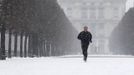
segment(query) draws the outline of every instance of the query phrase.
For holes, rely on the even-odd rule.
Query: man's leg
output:
[[[86,61],[88,56],[88,51],[87,53],[88,47],[88,45],[86,45],[85,48],[85,56],[84,60]]]
[[[84,51],[84,61],[88,60],[87,59],[87,51]]]
[[[88,46],[86,45],[82,45],[83,54],[84,58],[84,62],[85,61],[87,60],[88,53],[87,52]]]
[[[81,46],[83,55],[84,58],[85,56],[85,51],[83,43]],[[83,60],[84,60],[84,59],[83,58]]]

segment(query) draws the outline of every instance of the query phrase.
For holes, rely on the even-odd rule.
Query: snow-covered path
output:
[[[90,58],[89,56],[87,63],[83,62],[82,58],[81,57],[75,58],[76,57],[72,58],[56,57],[47,57],[45,58],[25,58],[27,59],[17,58],[8,59],[5,61],[0,61],[0,75],[134,75],[134,58],[104,58],[106,57],[100,58]]]

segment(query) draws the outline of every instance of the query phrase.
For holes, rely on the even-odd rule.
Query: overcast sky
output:
[[[134,0],[128,0],[126,4],[126,10],[127,12],[129,8],[133,7],[134,3]]]

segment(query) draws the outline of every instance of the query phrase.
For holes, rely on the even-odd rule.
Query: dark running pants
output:
[[[82,49],[84,57],[86,57],[87,59],[88,53],[88,49],[89,43],[88,45],[86,44],[82,44]]]

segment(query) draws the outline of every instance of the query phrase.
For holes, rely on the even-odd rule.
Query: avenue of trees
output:
[[[25,57],[30,56],[28,57],[39,56],[48,56],[50,48],[49,50],[46,50],[45,49],[45,45],[46,47],[48,46],[44,44],[51,44],[51,51],[51,55],[62,55],[66,53],[71,53],[74,49],[76,47],[72,47],[75,41],[76,41],[75,38],[74,34],[76,34],[77,33],[75,29],[73,27],[70,22],[66,17],[63,11],[58,4],[56,0],[3,0],[1,1],[0,12],[0,18],[1,30],[0,28],[1,34],[1,42],[0,59],[5,59],[7,55],[10,59],[12,56],[12,52],[13,52],[13,56],[18,56],[18,55],[17,52],[17,37],[20,36],[20,52],[19,50],[20,55],[19,56],[21,57]],[[9,35],[8,53],[6,55],[5,46],[5,34],[8,33]],[[14,50],[12,51],[11,46],[12,48],[12,35],[14,35]],[[25,39],[24,44],[23,43],[23,36],[25,36]],[[23,45],[24,45],[24,53],[23,50]]]
[[[117,27],[113,30],[110,40],[110,47],[111,51],[115,54],[121,54],[130,55],[134,55],[134,8],[131,8],[124,16]]]

